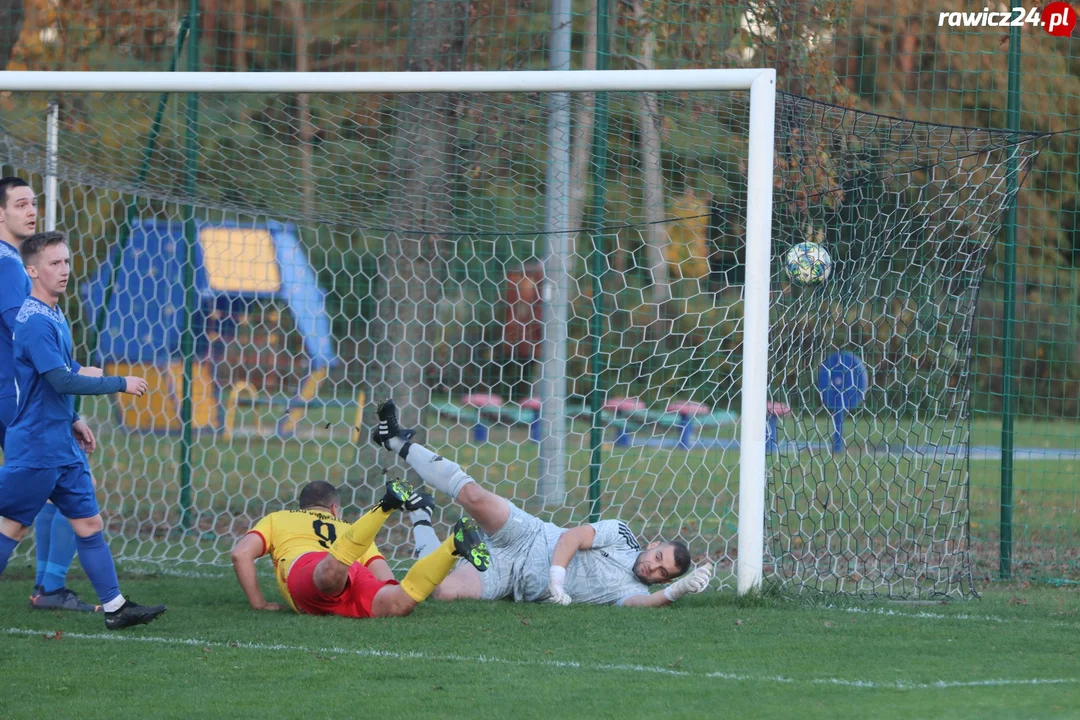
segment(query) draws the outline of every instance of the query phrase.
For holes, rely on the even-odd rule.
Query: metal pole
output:
[[[1008,195],[1005,222],[1005,252],[1004,263],[1005,289],[1003,331],[1002,440],[1001,486],[1000,490],[999,577],[1004,580],[1011,578],[1013,499],[1015,392],[1014,370],[1015,364],[1016,244],[1018,176],[1018,147],[1014,145],[1007,160],[1006,191]],[[1021,39],[1019,27],[1011,27],[1008,58],[1007,128],[1015,133],[1019,131],[1020,117],[1020,65]]]
[[[589,478],[590,521],[598,521],[600,513],[600,471],[603,430],[601,423],[601,413],[603,401],[602,374],[604,369],[601,347],[602,320],[604,311],[602,293],[605,262],[602,229],[605,223],[606,201],[606,171],[608,148],[607,139],[609,115],[609,99],[606,92],[597,92],[596,97],[595,122],[593,131],[591,172],[592,182],[592,203],[589,226],[592,244],[591,263],[593,302],[593,313],[590,323],[590,339],[592,387],[590,391],[591,429],[590,437],[591,453]],[[597,71],[607,70],[609,66],[610,34],[608,0],[597,0]]]
[[[545,330],[542,352],[541,380],[538,396],[541,401],[540,419],[539,478],[538,492],[546,506],[560,506],[565,500],[566,457],[565,453],[566,415],[565,411],[569,280],[568,266],[572,255],[572,237],[567,231],[569,222],[571,129],[569,93],[559,92],[549,94],[547,193],[545,231],[546,258],[541,298]],[[571,54],[571,0],[551,0],[551,71],[569,70]]]
[[[55,231],[57,214],[57,189],[58,139],[58,103],[54,100],[48,105],[47,124],[45,202],[45,231]]]
[[[770,71],[757,80],[751,87],[747,187],[746,264],[744,295],[739,494],[738,499],[737,588],[740,595],[759,589],[762,581],[764,542],[766,445],[770,276],[772,237],[771,227],[776,99],[775,72]]]
[[[197,309],[194,262],[197,233],[194,205],[188,204],[185,209],[184,236],[184,252],[182,280],[185,291],[185,305],[181,331],[181,354],[183,358],[183,383],[180,413],[182,426],[181,440],[178,453],[181,523],[183,529],[192,529],[194,522],[191,477],[192,411],[192,389],[194,354],[193,316]],[[184,177],[185,191],[189,200],[195,196],[198,167],[198,112],[199,94],[189,93],[186,99],[185,134],[185,168]],[[187,68],[189,72],[197,72],[199,64],[199,0],[189,0],[189,34]]]

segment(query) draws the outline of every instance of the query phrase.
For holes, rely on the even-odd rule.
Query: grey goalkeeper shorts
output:
[[[555,543],[564,530],[527,513],[511,503],[510,515],[505,526],[488,538],[488,545],[492,559],[491,565],[482,575],[482,600],[495,600],[511,597],[516,601],[532,601],[546,599],[548,593],[550,558]]]

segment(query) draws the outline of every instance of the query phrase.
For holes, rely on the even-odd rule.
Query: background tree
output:
[[[430,387],[424,375],[431,362],[436,330],[435,309],[443,291],[447,250],[446,234],[452,227],[453,193],[458,99],[451,93],[404,94],[397,98],[391,168],[390,211],[398,231],[387,233],[378,268],[379,282],[378,320],[374,325],[378,376],[371,383],[378,400],[393,396],[402,410],[402,422],[407,425],[417,425],[420,411],[430,404]],[[461,70],[470,0],[410,0],[409,9],[408,47],[402,68],[412,72]]]
[[[6,68],[18,39],[23,20],[23,0],[0,0],[0,68]]]
[[[663,175],[661,167],[661,135],[658,124],[663,122],[656,93],[639,93],[637,97],[638,132],[643,180],[644,204],[646,226],[644,230],[647,262],[652,278],[652,300],[660,310],[671,297],[667,265],[664,254],[664,246],[668,243],[667,228],[663,221],[667,214],[667,206]],[[631,11],[638,41],[638,66],[644,70],[656,69],[657,38],[651,19],[647,14],[645,0],[632,0]],[[662,334],[667,334],[663,329],[658,328]]]
[[[314,128],[312,123],[309,93],[299,93],[296,97],[299,130],[298,135],[301,164],[301,175],[300,180],[304,214],[310,216],[314,208],[315,180],[313,170],[313,146]],[[309,33],[304,0],[289,0],[288,4],[293,24],[295,43],[295,72],[309,72]]]

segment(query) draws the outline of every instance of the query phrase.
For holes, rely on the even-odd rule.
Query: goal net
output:
[[[405,472],[366,441],[377,402],[392,395],[425,443],[460,462],[478,481],[545,519],[567,525],[618,516],[644,541],[679,538],[699,562],[716,563],[720,586],[734,586],[738,561],[793,589],[905,597],[971,594],[968,524],[968,360],[975,299],[1005,201],[1010,156],[1021,175],[1039,150],[1039,138],[900,121],[780,95],[775,105],[775,162],[751,158],[750,93],[745,89],[551,93],[523,78],[514,91],[311,92],[13,92],[2,101],[0,163],[42,189],[55,175],[55,228],[70,235],[78,288],[64,300],[81,361],[148,378],[152,391],[145,399],[86,398],[81,413],[92,420],[101,445],[92,462],[114,552],[128,565],[180,572],[227,564],[231,544],[265,513],[292,506],[303,483],[325,479],[341,487],[347,519],[372,502],[387,472]],[[808,240],[825,246],[834,260],[830,280],[812,289],[792,286],[779,262],[789,245]],[[768,230],[747,207],[766,202],[772,181],[771,264],[756,269],[747,235]],[[412,550],[408,524],[393,521],[378,542],[390,561],[407,561]],[[757,516],[757,545],[739,546],[739,517]],[[442,496],[435,527],[442,536],[461,513]],[[59,130],[51,143],[45,116],[56,100]],[[739,487],[763,491],[755,513]],[[747,180],[757,170],[766,183],[751,193]],[[768,331],[769,356],[751,352]]]

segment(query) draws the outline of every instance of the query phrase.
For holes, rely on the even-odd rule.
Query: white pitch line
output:
[[[994,679],[966,681],[936,681],[928,683],[912,682],[900,680],[891,682],[885,681],[857,681],[829,678],[809,680],[814,684],[823,684],[850,687],[866,687],[876,689],[889,689],[910,690],[982,687],[1026,686],[1045,685],[1072,684],[1080,682],[1077,678]]]
[[[159,576],[174,577],[186,579],[199,579],[220,580],[229,578],[229,574],[224,570],[220,573],[168,569],[163,567],[159,568],[155,567],[154,569],[144,568],[125,568],[120,575],[125,576],[150,577]],[[263,572],[258,574],[263,577],[273,577],[272,573]]]
[[[446,661],[497,665],[594,671],[610,671],[746,682],[793,684],[821,684],[864,689],[927,690],[974,687],[998,687],[1073,684],[1080,683],[1080,678],[984,679],[986,680],[918,682],[900,680],[892,681],[855,680],[839,678],[808,678],[804,679],[764,675],[760,676],[720,672],[694,672],[665,667],[629,664],[586,663],[574,661],[542,660],[516,660],[487,656],[465,656],[453,654],[432,654],[414,651],[392,651],[363,648],[326,647],[322,648],[291,645],[212,641],[193,638],[172,638],[156,636],[114,634],[92,634],[62,631],[63,639],[170,645],[277,652],[292,652],[322,655],[348,655],[399,660]],[[53,634],[42,630],[9,627],[0,631],[7,635],[48,637]]]
[[[853,614],[862,614],[921,620],[950,620],[987,622],[1000,624],[1021,623],[1033,623],[1037,620],[1023,618],[1008,618],[999,616],[962,613],[955,614],[935,613],[925,611],[905,612],[889,608],[878,607],[874,608],[849,607],[830,605],[821,605],[818,609],[843,612]],[[1039,621],[1042,625],[1050,625],[1054,627],[1080,628],[1080,624],[1064,622],[1043,623]]]

